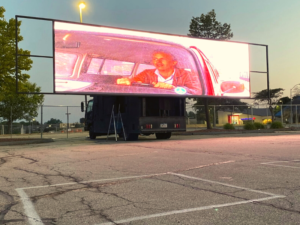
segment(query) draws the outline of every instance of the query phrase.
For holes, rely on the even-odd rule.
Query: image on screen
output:
[[[219,96],[250,97],[249,66],[249,44],[207,40],[187,37],[121,29],[59,22],[54,23],[55,41],[55,93],[100,94],[152,95],[158,96],[162,95],[175,96],[181,95],[188,96]]]

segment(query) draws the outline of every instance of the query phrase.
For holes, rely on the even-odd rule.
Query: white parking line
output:
[[[147,216],[135,217],[117,221],[111,222],[107,222],[99,224],[94,224],[97,225],[112,225],[122,223],[126,223],[134,221],[147,219],[154,218],[171,215],[185,213],[198,211],[216,208],[218,208],[237,205],[250,203],[262,201],[265,201],[278,198],[282,198],[286,197],[282,195],[277,195],[269,192],[265,192],[243,187],[228,184],[210,180],[189,176],[182,174],[174,173],[170,172],[169,174],[171,174],[177,176],[184,177],[190,179],[198,180],[206,182],[212,183],[243,190],[262,194],[271,195],[271,197],[268,197],[256,199],[241,201],[230,203],[216,205],[212,205],[194,208],[184,209],[180,210],[176,210],[167,212],[148,215]]]
[[[216,205],[204,206],[202,207],[192,208],[180,210],[176,210],[162,213],[147,215],[148,216],[135,217],[117,221],[104,223],[98,224],[94,224],[97,225],[113,225],[117,224],[126,223],[139,220],[154,218],[171,215],[185,213],[197,211],[205,210],[209,209],[218,208],[243,204],[255,202],[264,201],[282,197],[284,197],[285,196],[280,196],[280,197],[275,195],[275,196],[257,199],[242,201],[231,203],[222,204]]]
[[[170,175],[178,176],[187,178],[216,184],[221,185],[252,192],[268,195],[272,196],[263,198],[248,200],[236,202],[223,204],[206,206],[201,207],[178,210],[149,215],[145,216],[137,217],[130,218],[118,221],[102,223],[97,225],[113,225],[117,223],[122,223],[140,220],[171,215],[191,212],[209,209],[237,205],[249,203],[269,200],[278,198],[282,198],[286,197],[282,195],[278,195],[268,192],[260,191],[252,189],[228,184],[210,180],[189,176],[183,174],[169,172],[165,173],[153,174],[148,175],[134,176],[116,178],[96,180],[78,182],[74,182],[58,184],[41,186],[18,188],[16,190],[20,197],[24,207],[25,213],[28,218],[29,225],[44,225],[41,219],[35,210],[34,206],[30,199],[24,190],[30,189],[52,187],[68,185],[81,184],[111,181],[131,179],[135,179],[151,177],[165,175],[169,174]]]
[[[17,192],[21,198],[22,203],[23,202],[25,213],[28,219],[28,222],[32,225],[44,225],[42,221],[39,216],[35,210],[35,209],[29,197],[28,196],[22,188],[18,189],[16,189]]]
[[[283,165],[279,165],[274,163],[286,163],[295,162],[299,162],[300,160],[292,160],[290,161],[278,161],[268,162],[262,163],[260,164],[271,166],[285,167],[289,168],[300,169],[300,167],[291,166]]]
[[[246,188],[238,186],[228,184],[220,182],[204,179],[196,177],[189,176],[181,174],[175,173],[168,173],[171,174],[178,176],[187,178],[192,179],[198,180],[210,183],[218,184],[224,186],[230,187],[238,189],[242,189],[242,190],[258,193],[267,195],[276,196],[284,197],[286,196],[282,196],[274,194],[269,192],[259,191],[254,189]]]
[[[221,162],[217,163],[213,163],[205,165],[198,166],[196,167],[192,167],[184,170],[182,171],[187,171],[191,170],[198,169],[206,167],[218,165],[231,163],[236,162],[231,160],[229,161]]]
[[[72,185],[79,184],[94,183],[108,181],[122,180],[129,179],[146,178],[146,177],[159,176],[169,174],[167,173],[161,173],[157,174],[152,174],[148,175],[134,176],[125,177],[115,178],[106,179],[94,180],[87,181],[77,182],[64,183],[51,185],[39,186],[28,187],[20,188],[18,188],[24,190],[29,189],[41,188],[54,187],[59,186]]]

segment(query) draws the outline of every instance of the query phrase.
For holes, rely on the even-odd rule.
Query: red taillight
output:
[[[174,124],[174,128],[180,128],[180,124]]]
[[[146,124],[146,129],[152,129],[152,124]]]

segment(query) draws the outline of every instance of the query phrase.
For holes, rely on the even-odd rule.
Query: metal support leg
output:
[[[115,139],[117,142],[117,136],[116,127],[116,123],[114,113],[114,106],[113,104],[112,111],[112,112],[109,125],[108,129],[107,140],[108,138],[111,124],[111,120],[113,120],[115,135]]]
[[[215,106],[214,104],[213,113],[213,127],[216,127],[216,115]]]
[[[113,104],[111,116],[109,124],[107,136],[107,141],[108,139],[109,134],[110,130],[111,122],[113,116],[114,110],[114,106]]]
[[[281,122],[283,125],[283,113],[282,104],[281,107]]]
[[[297,108],[297,104],[296,106],[296,127],[298,127],[298,117]]]

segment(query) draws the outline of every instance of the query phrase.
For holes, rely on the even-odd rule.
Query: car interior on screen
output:
[[[107,33],[80,31],[56,30],[55,33],[55,92],[71,93],[76,92],[89,94],[96,93],[111,93],[163,95],[190,95],[197,96],[202,95],[219,96],[229,93],[236,93],[244,91],[244,85],[236,81],[235,82],[227,81],[220,82],[218,72],[201,50],[193,46],[187,48],[181,45],[171,42],[137,36]],[[184,78],[175,75],[172,79],[184,79],[181,83],[182,85],[172,88],[155,88],[155,84],[147,82],[135,81],[135,77],[146,70],[151,70],[155,71],[156,68],[153,63],[153,54],[156,52],[162,52],[172,56],[172,58],[176,63],[175,67],[179,70],[184,72]],[[129,85],[120,85],[119,79],[127,78],[131,81]]]

